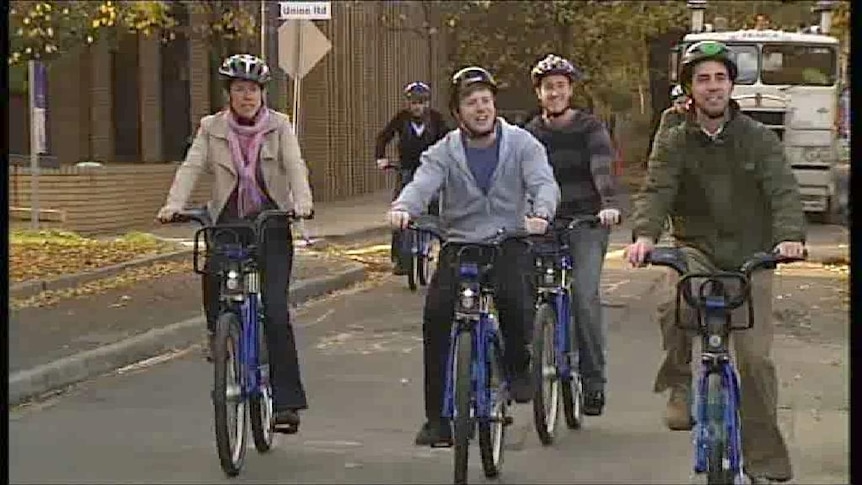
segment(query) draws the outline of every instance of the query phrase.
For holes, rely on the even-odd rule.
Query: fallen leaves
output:
[[[134,232],[112,240],[101,240],[85,238],[71,232],[52,230],[45,231],[11,231],[9,241],[9,275],[11,283],[53,278],[64,275],[88,271],[125,262],[147,256],[173,251],[180,248],[175,244],[161,240],[149,234]]]
[[[10,298],[10,309],[19,309],[52,305],[64,299],[89,295],[100,293],[112,289],[130,287],[144,281],[163,277],[175,273],[192,271],[191,259],[187,261],[177,262],[160,262],[150,265],[127,269],[113,277],[92,281],[77,287],[52,291],[45,291],[27,298]],[[132,298],[127,295],[122,295],[111,307],[123,307]]]

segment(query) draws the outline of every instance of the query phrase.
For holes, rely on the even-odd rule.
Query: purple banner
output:
[[[33,87],[35,95],[34,100],[35,108],[47,109],[47,72],[45,64],[40,61],[34,61],[34,72]]]

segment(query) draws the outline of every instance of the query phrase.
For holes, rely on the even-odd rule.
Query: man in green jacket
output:
[[[672,237],[686,254],[690,271],[701,272],[738,269],[745,260],[756,252],[774,250],[786,257],[802,258],[804,251],[804,218],[797,181],[785,159],[782,144],[773,132],[742,113],[730,97],[737,68],[725,44],[704,41],[693,45],[684,54],[681,80],[692,98],[693,106],[683,123],[668,130],[666,136],[657,137],[650,155],[647,178],[635,206],[633,237],[635,241],[626,251],[629,262],[637,266],[642,265],[658,238],[667,214],[673,219]],[[742,392],[741,415],[745,472],[754,482],[790,480],[792,472],[788,451],[777,423],[777,401],[778,381],[770,353],[773,338],[771,272],[761,271],[752,277],[753,329],[734,333],[734,345]],[[688,404],[692,378],[691,363],[691,336],[673,326],[676,277],[669,274],[658,310],[666,356],[656,378],[654,392],[671,391],[665,420],[672,430],[688,430],[693,426]],[[685,308],[684,318],[694,318],[691,308]]]

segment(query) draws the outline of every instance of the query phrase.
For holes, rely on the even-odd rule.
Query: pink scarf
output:
[[[232,111],[228,109],[227,120],[229,128],[227,135],[229,144],[232,154],[233,162],[239,177],[237,196],[238,214],[240,218],[255,214],[263,206],[264,194],[257,177],[257,171],[259,160],[259,154],[264,135],[268,132],[267,128],[270,116],[269,109],[263,105],[256,116],[252,125],[241,125]]]

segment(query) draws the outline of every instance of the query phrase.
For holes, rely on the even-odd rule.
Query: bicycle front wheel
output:
[[[729,485],[733,483],[733,475],[729,465],[729,446],[730,442],[724,417],[727,403],[727,393],[722,381],[722,375],[718,372],[711,372],[707,377],[707,410],[706,423],[708,444],[707,449],[707,484],[712,485]]]
[[[214,376],[214,388],[212,397],[214,409],[216,444],[221,467],[228,476],[235,476],[239,473],[245,457],[247,434],[245,425],[247,420],[247,407],[243,395],[244,375],[243,366],[238,354],[241,343],[241,327],[239,317],[234,312],[225,312],[218,317],[213,348]]]
[[[554,442],[559,411],[560,392],[560,380],[557,371],[558,367],[556,359],[556,312],[550,303],[545,302],[540,304],[536,312],[533,328],[533,366],[534,382],[537,384],[533,401],[534,424],[540,440],[543,445],[548,445]]]
[[[469,449],[469,443],[473,422],[471,418],[472,402],[472,365],[473,337],[470,331],[464,330],[459,333],[456,340],[455,368],[452,374],[455,378],[454,389],[454,455],[454,484],[465,484],[467,480]]]
[[[479,425],[479,445],[484,475],[489,478],[497,477],[500,473],[502,468],[506,426],[508,425],[508,399],[505,382],[502,350],[496,341],[487,342],[488,351],[486,376],[487,381],[479,392],[486,392],[489,397],[490,416],[480,418]]]
[[[584,401],[583,384],[579,368],[579,361],[575,357],[578,353],[578,346],[576,321],[572,318],[569,323],[569,329],[571,348],[569,353],[565,358],[569,359],[570,376],[562,376],[562,391],[561,396],[566,424],[569,429],[580,429],[584,421],[583,405]]]
[[[265,330],[262,319],[258,322],[259,352],[259,385],[257,393],[251,397],[250,418],[253,441],[258,452],[266,452],[271,449],[273,440],[273,400],[270,379],[268,348]]]

